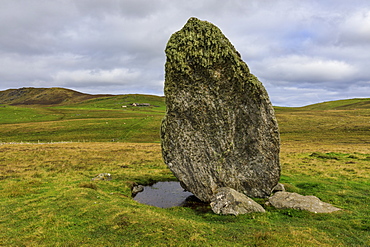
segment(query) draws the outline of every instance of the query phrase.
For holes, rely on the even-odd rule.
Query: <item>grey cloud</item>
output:
[[[342,61],[332,60],[326,60],[321,58],[302,56],[294,55],[290,56],[275,58],[271,61],[263,61],[263,68],[264,73],[263,76],[271,80],[276,80],[276,78],[286,82],[297,83],[301,82],[310,83],[316,83],[332,81],[341,82],[347,81],[356,76],[357,71],[355,67]]]
[[[274,104],[283,105],[301,105],[320,101],[352,97],[370,97],[365,94],[370,91],[369,55],[366,51],[370,49],[369,41],[370,3],[366,0],[354,0],[350,2],[343,0],[312,1],[274,0],[252,1],[194,0],[184,1],[114,0],[81,0],[77,1],[67,0],[46,1],[28,0],[1,1],[0,4],[0,86],[0,90],[25,86],[62,86],[90,93],[144,93],[163,94],[164,66],[165,60],[164,49],[171,34],[180,29],[191,16],[210,21],[219,27],[235,46],[254,74],[265,84]]]
[[[370,22],[370,8],[366,8],[368,9],[363,9],[351,14],[343,21],[343,25],[340,30],[339,41],[347,45],[353,46],[354,45],[365,45],[369,46],[370,42],[370,28],[369,30]]]

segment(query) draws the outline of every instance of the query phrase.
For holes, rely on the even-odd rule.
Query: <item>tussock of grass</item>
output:
[[[83,182],[78,185],[78,186],[82,188],[87,188],[97,190],[98,187],[97,187],[96,183],[88,182],[90,183],[86,182]]]

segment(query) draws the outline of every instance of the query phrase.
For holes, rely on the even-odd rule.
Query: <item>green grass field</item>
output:
[[[0,207],[0,246],[370,246],[370,109],[365,100],[327,103],[299,108],[275,108],[281,132],[281,162],[282,170],[281,181],[289,191],[307,195],[313,195],[343,210],[329,214],[318,214],[293,210],[278,210],[265,206],[267,213],[256,213],[237,216],[221,216],[213,214],[209,208],[190,208],[178,207],[163,209],[137,203],[131,197],[131,187],[135,184],[150,184],[156,181],[176,180],[162,160],[159,140],[159,126],[165,110],[163,98],[137,95],[130,99],[122,96],[92,99],[67,105],[41,106],[12,106],[0,107]],[[98,173],[112,173],[113,181],[91,181]],[[150,103],[153,107],[121,107],[133,102]],[[257,199],[262,205],[265,199]]]
[[[58,105],[54,106],[42,107],[34,105],[28,106],[12,106],[0,107],[0,142],[87,142],[85,141],[102,142],[116,141],[125,142],[158,142],[159,131],[158,127],[160,122],[164,115],[165,108],[164,97],[145,95],[123,95],[92,99],[64,106]],[[150,103],[151,107],[133,107],[128,105],[135,102]],[[122,108],[123,104],[128,107]]]

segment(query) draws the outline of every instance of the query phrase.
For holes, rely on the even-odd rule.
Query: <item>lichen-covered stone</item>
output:
[[[165,91],[167,110],[161,129],[162,151],[165,162],[184,187],[205,202],[209,202],[217,189],[223,187],[228,187],[252,197],[267,197],[278,182],[280,174],[279,155],[279,135],[277,123],[268,95],[261,82],[249,72],[248,66],[244,63],[235,48],[216,26],[208,22],[191,17],[182,29],[171,36],[166,48],[167,61],[165,67]]]
[[[142,185],[135,185],[134,187],[133,185],[132,191],[132,195],[135,195],[139,193],[140,192],[144,191],[144,186]]]
[[[285,186],[283,184],[279,183],[272,189],[272,193],[284,191],[283,192],[285,191]]]
[[[245,195],[234,190],[230,188],[225,187],[217,190],[217,194],[212,197],[210,205],[213,212],[217,214],[230,215],[235,215],[251,213],[256,212],[265,212],[265,209],[260,205]]]
[[[341,210],[328,203],[323,202],[315,196],[306,196],[300,195],[296,193],[284,192],[278,192],[271,197],[270,196],[268,203],[276,208],[281,209],[288,209],[305,210],[316,213],[329,213]]]

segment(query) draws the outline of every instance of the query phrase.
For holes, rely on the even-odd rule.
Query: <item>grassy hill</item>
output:
[[[370,116],[369,99],[358,99],[328,102],[297,108],[275,107],[282,140],[280,160],[282,170],[280,182],[291,192],[315,196],[343,210],[330,214],[317,214],[295,210],[278,210],[264,204],[265,199],[256,199],[268,212],[233,216],[219,216],[212,213],[209,207],[178,207],[163,209],[137,203],[131,198],[131,189],[134,184],[150,184],[156,181],[177,180],[162,161],[159,134],[160,124],[165,112],[164,97],[144,95],[124,95],[84,98],[86,95],[75,94],[74,98],[63,96],[61,102],[53,101],[49,95],[40,96],[37,104],[28,104],[40,93],[21,93],[22,89],[11,96],[0,97],[6,103],[0,107],[0,199],[0,230],[0,246],[370,246],[370,218],[369,214],[370,176]],[[91,181],[98,173],[111,172],[113,181]],[[150,103],[151,107],[134,107],[129,105],[135,103]],[[70,143],[42,143],[64,141]],[[52,90],[55,98],[58,90]]]
[[[81,141],[96,141],[103,142],[108,141],[131,142],[159,142],[159,127],[165,112],[165,98],[159,96],[134,94],[128,95],[89,95],[70,90],[58,88],[45,89],[25,88],[16,90],[7,90],[0,93],[0,102],[8,102],[0,108],[0,142],[22,142]],[[370,127],[370,99],[352,99],[327,102],[297,108],[287,107],[275,107],[277,117],[281,134],[282,141],[306,142],[357,143],[369,143]],[[135,107],[130,105],[134,103],[149,103],[150,107]]]
[[[295,108],[291,107],[275,107],[276,115],[279,124],[282,141],[286,140],[290,142],[308,142],[342,143],[370,143],[370,99],[351,99],[347,100],[342,100],[327,102],[300,107]]]
[[[134,94],[122,95],[94,95],[81,93],[73,90],[62,88],[36,88],[28,87],[30,88],[10,89],[0,92],[0,104],[25,106],[29,105],[40,106],[67,106],[78,108],[94,108],[117,109],[121,108],[124,105],[129,105],[133,103],[148,103],[152,106],[160,107],[164,107],[164,98],[159,96]]]
[[[151,95],[133,94],[123,95],[94,95],[81,93],[73,90],[62,88],[36,88],[28,87],[30,88],[10,89],[0,92],[0,104],[11,105],[20,105],[24,106],[28,105],[51,106],[62,105],[77,108],[93,108],[118,109],[125,105],[129,105],[133,103],[148,103],[152,106],[161,107],[161,111],[165,105],[164,97],[162,97]],[[307,110],[349,110],[370,109],[370,98],[360,98],[358,99],[351,99],[332,101],[314,104],[302,107],[275,107],[278,111]]]
[[[332,101],[326,102],[310,105],[303,107],[299,108],[301,109],[308,110],[351,110],[366,109],[370,109],[370,98],[354,98],[356,99],[351,99]]]
[[[73,90],[61,88],[35,88],[29,87],[27,88],[13,89],[9,89],[4,91],[0,91],[0,104],[19,105],[54,105],[69,104],[83,101],[89,99],[99,97],[104,97],[107,95],[93,95],[81,93]]]
[[[143,142],[159,142],[159,137],[158,127],[165,111],[164,97],[149,95],[134,94],[130,95],[89,95],[70,90],[58,88],[41,89],[29,88],[14,90],[7,90],[0,93],[0,102],[4,103],[0,109],[0,142],[49,142],[72,141],[104,141]],[[141,107],[131,106],[132,103],[149,103],[151,106]]]
[[[69,107],[74,108],[88,108],[93,109],[91,108],[104,109],[122,109],[123,106],[129,107],[131,109],[137,109],[141,108],[146,110],[155,108],[155,110],[164,112],[165,108],[165,98],[163,97],[151,95],[133,94],[126,95],[120,95],[110,96],[92,99],[87,100],[77,103],[69,105]],[[146,103],[150,104],[150,107],[133,107],[130,105],[134,103]]]

